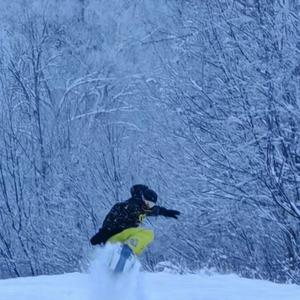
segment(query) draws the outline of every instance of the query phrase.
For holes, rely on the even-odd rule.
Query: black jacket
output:
[[[172,216],[168,213],[173,211],[159,206],[155,206],[151,209],[147,208],[142,200],[137,198],[131,198],[126,201],[115,204],[110,211],[106,217],[102,225],[98,232],[92,237],[90,241],[92,245],[100,244],[104,244],[109,238],[118,233],[126,229],[134,227],[138,227],[146,216],[156,216],[160,215],[167,216]]]

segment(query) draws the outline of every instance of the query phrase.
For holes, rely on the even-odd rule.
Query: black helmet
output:
[[[136,184],[131,187],[130,191],[132,198],[137,198],[141,199],[143,198],[143,194],[147,189],[148,191],[148,186],[141,184]]]
[[[157,196],[156,192],[150,189],[145,189],[147,190],[143,191],[143,199],[151,202],[156,203],[157,201]]]

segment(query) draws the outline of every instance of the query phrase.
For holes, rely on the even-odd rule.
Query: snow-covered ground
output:
[[[14,279],[0,280],[0,300],[102,300],[185,300],[300,300],[300,286],[275,284],[267,281],[245,279],[234,275],[205,274],[205,272],[195,275],[181,275],[168,273],[164,272],[160,273],[142,273],[136,270],[129,274],[123,275],[116,277],[98,269],[96,269],[102,264],[98,261],[93,263],[93,267],[88,274],[76,273],[48,276],[31,277]]]
[[[143,300],[212,300],[300,300],[300,287],[293,285],[281,285],[263,281],[243,279],[233,275],[215,275],[211,276],[203,275],[178,275],[163,273],[147,273],[143,275],[144,283],[144,297],[138,299]],[[73,273],[64,275],[48,276],[42,276],[26,278],[3,280],[0,281],[0,300],[85,300],[100,299],[111,300],[102,293],[92,295],[88,289],[89,283],[89,278],[88,274]],[[115,298],[113,294],[115,290],[111,290],[112,298]],[[120,300],[126,300],[128,298],[119,297]],[[138,294],[142,291],[137,291],[137,296]],[[133,300],[133,297],[128,299]]]

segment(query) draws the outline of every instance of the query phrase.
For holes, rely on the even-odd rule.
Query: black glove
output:
[[[108,240],[110,236],[106,230],[102,228],[100,228],[98,232],[90,239],[90,243],[93,245],[97,245],[97,244],[101,245],[105,244],[107,240]]]
[[[162,215],[166,217],[171,217],[177,219],[178,219],[178,217],[180,214],[180,212],[176,210],[168,209],[164,208],[160,208],[160,215]]]

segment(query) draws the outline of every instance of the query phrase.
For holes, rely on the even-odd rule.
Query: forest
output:
[[[93,249],[88,240],[98,230],[111,206],[130,197],[130,187],[137,183],[146,184],[157,192],[159,205],[180,210],[180,219],[148,218],[144,226],[155,230],[155,241],[142,257],[143,269],[157,271],[161,263],[168,261],[177,272],[191,272],[201,269],[214,269],[221,273],[236,273],[245,277],[300,284],[300,146],[299,142],[300,112],[300,3],[295,0],[72,0],[0,0],[0,278],[62,273],[85,269]]]

